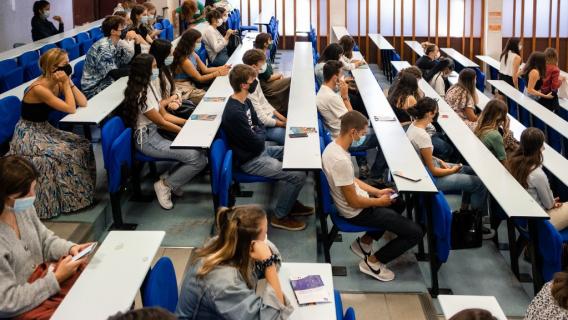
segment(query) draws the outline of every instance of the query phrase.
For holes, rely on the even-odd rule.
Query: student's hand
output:
[[[53,19],[54,20],[60,23],[63,23],[63,21],[61,17],[59,16],[54,16]]]
[[[440,167],[444,169],[449,169],[450,167],[447,163],[440,159],[438,159],[439,163],[440,163]]]
[[[54,273],[57,280],[60,284],[62,283],[74,274],[77,270],[80,265],[83,264],[85,257],[75,261],[71,261],[72,257],[73,256],[69,255],[64,258],[64,259],[60,261]]]
[[[378,191],[376,191],[371,194],[373,195],[377,198],[379,198],[384,195],[388,195],[389,196],[396,192],[392,189],[390,188],[387,188],[383,189],[375,189]]]
[[[129,41],[135,39],[137,36],[136,32],[132,30],[130,31],[128,31],[125,36],[125,40]]]
[[[268,245],[263,241],[258,241],[256,240],[251,242],[250,257],[253,259],[258,261],[262,261],[270,258],[272,254],[272,252]]]
[[[560,199],[561,198],[557,197],[555,198],[554,199],[554,203],[553,208],[560,208],[563,204],[560,200]]]
[[[386,195],[382,195],[376,199],[380,202],[377,205],[377,206],[382,207],[387,207],[391,205],[392,204],[392,200],[390,198],[390,194],[384,194]]]
[[[58,82],[63,85],[67,84],[70,80],[66,73],[62,71],[56,71],[53,75],[54,80]]]
[[[347,84],[344,80],[340,80],[339,82],[340,94],[343,99],[348,98],[348,92],[349,88]]]
[[[232,29],[228,29],[227,32],[227,34],[231,35],[235,34],[235,30]]]
[[[456,173],[460,171],[461,170],[463,166],[460,164],[458,164],[454,166],[451,169],[452,173]]]
[[[549,94],[543,96],[543,98],[548,99],[553,99],[553,96],[551,91],[550,93],[547,93]]]
[[[225,76],[229,74],[230,68],[222,67],[218,69],[219,76]]]
[[[286,122],[280,121],[281,120],[276,120],[276,127],[280,127],[285,128],[286,126]]]
[[[70,248],[69,253],[71,256],[75,256],[76,255],[83,250],[93,244],[92,243],[92,242],[88,243],[80,244],[75,245]]]
[[[280,80],[284,78],[284,75],[281,73],[277,73],[275,74],[276,76],[275,80],[276,78],[276,80]]]
[[[566,80],[567,79],[563,76],[559,76],[558,78],[560,82],[562,82]]]
[[[168,104],[168,109],[171,110],[177,110],[180,106],[180,105],[177,101],[173,101]]]

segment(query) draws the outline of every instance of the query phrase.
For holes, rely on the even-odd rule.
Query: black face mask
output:
[[[121,32],[120,37],[120,39],[125,39],[126,37],[126,35],[128,31],[125,27]]]
[[[72,72],[72,68],[70,64],[66,64],[66,65],[58,67],[56,70],[57,71],[62,71],[66,73],[68,75],[66,76],[71,76]]]
[[[248,91],[250,94],[254,93],[257,87],[258,83],[259,82],[255,79],[249,86]]]

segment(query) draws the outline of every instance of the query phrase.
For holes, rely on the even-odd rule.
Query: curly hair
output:
[[[165,60],[170,54],[172,46],[171,42],[163,39],[157,39],[152,42],[149,52],[155,58],[157,66],[159,70],[159,79],[161,94],[164,98],[171,96],[175,91],[175,82],[171,71],[169,67],[165,65]],[[169,83],[169,92],[167,89],[166,82]]]
[[[181,68],[182,63],[188,56],[194,52],[196,41],[202,37],[201,33],[197,29],[190,28],[182,34],[181,38],[176,47],[173,54],[174,60],[170,67],[172,73],[176,73],[177,68]]]
[[[124,92],[124,99],[121,104],[120,115],[126,126],[135,129],[140,110],[145,109],[146,108],[147,94],[147,89],[150,83],[152,72],[152,64],[154,60],[153,56],[149,54],[140,54],[132,60],[127,86]]]

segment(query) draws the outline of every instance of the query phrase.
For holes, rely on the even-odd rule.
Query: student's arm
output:
[[[235,137],[235,140],[241,141],[244,146],[250,151],[256,153],[260,153],[264,149],[265,141],[265,135],[254,132],[249,125],[247,116],[244,112],[229,110],[231,108],[230,106],[225,108],[225,112],[230,112],[230,115],[227,120],[231,123],[231,126],[223,126],[228,135]],[[252,108],[251,113],[251,117],[254,110]]]
[[[441,177],[450,175],[457,172],[462,168],[460,166],[456,166],[447,169],[441,168],[436,167],[434,163],[433,150],[432,148],[421,148],[420,153],[422,159],[429,170],[435,177]]]
[[[82,107],[86,107],[87,105],[87,99],[83,93],[81,92],[77,86],[71,83],[70,85],[73,87],[71,87],[77,106]]]
[[[350,101],[348,93],[349,88],[346,82],[342,80],[340,80],[340,85],[339,83],[340,89],[340,96],[344,105],[348,111],[352,111],[353,109],[351,104]],[[332,109],[335,110],[335,108]]]
[[[476,122],[478,119],[477,115],[475,113],[473,108],[469,107],[465,107],[464,109],[464,113],[467,119],[468,120],[472,122]]]
[[[279,73],[276,73],[271,76],[270,77],[267,82],[271,82],[277,80],[279,80],[283,78],[283,74]]]
[[[160,113],[165,120],[181,127],[182,126],[186,123],[186,120],[182,118],[176,116],[170,113],[164,108],[161,107],[160,109]]]
[[[64,96],[64,100],[61,99],[53,94],[50,90],[45,87],[39,85],[35,86],[31,89],[33,93],[41,102],[45,103],[54,109],[63,112],[67,113],[72,114],[76,112],[76,103],[74,95],[69,83],[70,81],[69,79],[60,86],[62,87]]]
[[[386,207],[391,206],[392,202],[389,195],[386,194],[378,198],[368,198],[360,196],[356,193],[355,183],[345,186],[340,187],[342,193],[346,201],[350,207],[357,209],[363,209],[371,207]]]
[[[513,64],[513,73],[512,77],[513,83],[516,89],[518,90],[519,88],[518,82],[519,74],[520,67],[522,59],[521,58],[518,54],[514,57]]]
[[[275,112],[273,112],[276,118],[281,121],[285,123],[286,121],[287,123],[287,118],[280,113],[276,110],[273,111]]]
[[[205,83],[210,81],[220,75],[220,72],[215,71],[217,72],[210,73],[203,75],[199,72],[196,69],[189,59],[184,59],[184,60],[181,65],[182,71],[189,75],[193,80],[201,83]],[[200,63],[202,64],[201,60],[196,60],[198,61],[198,66]]]
[[[385,194],[389,195],[393,193],[394,191],[393,189],[389,188],[383,189],[379,189],[372,186],[357,178],[355,178],[355,183],[363,190],[375,196],[375,197],[379,197]]]
[[[551,73],[551,89],[554,90],[558,90],[560,87],[562,83],[560,77],[560,72],[558,68],[554,68]]]
[[[168,121],[163,117],[162,112],[160,107],[160,112],[155,109],[151,109],[144,113],[146,117],[160,128],[169,131],[169,132],[178,133],[181,129],[179,126]]]
[[[534,69],[529,72],[529,80],[526,88],[528,93],[534,96],[536,96],[544,98],[552,98],[552,94],[550,92],[547,96],[539,91],[535,90],[535,88],[536,84],[540,77],[539,72],[535,69]]]
[[[196,53],[192,53],[194,54],[196,58],[197,66],[201,72],[201,73],[206,74],[214,73],[216,78],[216,76],[224,76],[228,74],[230,70],[230,65],[227,65],[215,67],[207,67],[205,64]]]
[[[228,42],[225,38],[221,37],[217,37],[217,35],[218,31],[209,26],[207,30],[207,31],[204,32],[203,39],[203,43],[210,48],[216,53],[220,52],[223,48],[225,48]],[[223,41],[218,41],[218,40],[222,40]]]
[[[405,110],[410,108],[416,105],[417,101],[415,97],[411,95],[407,97],[403,105],[403,109]]]
[[[541,170],[539,174],[534,175],[532,181],[536,189],[538,196],[544,207],[548,210],[553,208],[555,203],[554,197],[548,180],[546,174]]]

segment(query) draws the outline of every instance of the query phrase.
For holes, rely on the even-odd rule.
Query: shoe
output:
[[[169,210],[173,208],[173,204],[171,200],[171,189],[166,185],[165,185],[164,181],[161,179],[154,183],[154,189],[156,193],[158,200],[159,203],[162,208],[166,210]]]
[[[301,203],[300,201],[296,201],[293,206],[290,212],[291,217],[292,216],[307,216],[312,215],[315,211],[313,207],[306,206]]]
[[[359,263],[359,267],[360,271],[380,281],[386,282],[391,281],[395,278],[395,274],[390,270],[383,264],[378,262],[376,263],[372,263],[368,261],[368,258],[366,258]]]
[[[370,171],[368,165],[364,164],[366,165],[363,165],[359,166],[359,179],[363,180],[368,178],[369,177],[369,173]]]
[[[495,231],[492,229],[488,228],[484,226],[482,228],[482,236],[483,240],[487,240],[492,239],[495,235]]]
[[[295,220],[287,216],[281,219],[274,217],[271,218],[271,225],[276,228],[292,231],[300,231],[305,229],[306,228],[306,224],[304,222]]]
[[[372,254],[372,244],[367,244],[363,243],[360,241],[360,237],[357,237],[353,242],[350,247],[352,252],[358,256],[359,258],[364,259]]]

